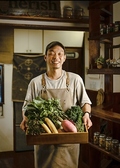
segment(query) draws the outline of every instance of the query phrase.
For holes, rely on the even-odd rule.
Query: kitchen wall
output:
[[[13,118],[14,120],[13,115],[13,108],[12,95],[11,97],[12,93],[12,64],[4,64],[4,102],[5,102],[3,106],[3,115],[4,116],[0,117],[0,152],[5,151],[12,151],[13,149]]]

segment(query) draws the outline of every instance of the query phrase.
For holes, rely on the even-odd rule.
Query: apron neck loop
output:
[[[42,76],[42,86],[45,91],[46,89],[46,83],[45,78],[43,73]],[[66,85],[68,91],[69,89],[69,75],[67,71],[66,73],[66,77],[67,75],[66,80]]]

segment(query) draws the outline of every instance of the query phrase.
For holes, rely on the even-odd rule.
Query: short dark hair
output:
[[[62,49],[63,47],[63,49],[65,53],[65,48],[63,44],[58,41],[53,41],[46,46],[45,56],[47,53],[47,51],[55,46],[60,46]]]

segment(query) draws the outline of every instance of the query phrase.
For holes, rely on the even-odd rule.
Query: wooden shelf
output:
[[[98,163],[102,162],[102,159],[107,157],[117,161],[120,162],[120,157],[109,152],[102,148],[101,148],[97,145],[93,144],[93,135],[96,130],[100,131],[101,133],[105,131],[105,134],[109,132],[111,136],[119,140],[120,140],[119,127],[120,129],[120,119],[119,106],[120,102],[119,99],[120,93],[113,93],[113,79],[114,81],[113,75],[119,75],[120,73],[120,68],[119,66],[115,67],[109,67],[105,66],[101,69],[97,69],[97,67],[95,64],[94,59],[100,55],[100,44],[104,42],[104,52],[105,60],[107,60],[110,56],[111,60],[113,56],[113,48],[119,48],[119,45],[113,46],[113,38],[115,37],[119,37],[120,35],[120,30],[116,32],[109,32],[111,33],[101,35],[100,32],[100,24],[104,23],[102,24],[108,25],[109,23],[113,23],[113,4],[119,2],[117,1],[91,1],[93,2],[89,2],[89,13],[90,23],[89,25],[90,35],[88,39],[89,41],[89,48],[90,68],[94,68],[93,69],[89,69],[87,70],[87,74],[104,74],[104,101],[103,105],[97,106],[96,105],[96,97],[98,93],[98,92],[91,95],[93,102],[95,102],[91,109],[93,126],[90,130],[89,139],[90,139],[89,146],[89,163],[87,168],[89,167],[96,168],[96,167],[100,168],[102,166]],[[101,122],[101,119],[105,120],[107,127],[106,125],[105,129]],[[85,157],[86,159],[87,152],[85,153]],[[98,155],[97,159],[93,159]],[[96,23],[95,20],[99,20]],[[102,18],[102,23],[101,21]],[[110,49],[110,53],[109,52]]]
[[[106,34],[101,35],[100,37],[101,41],[103,39],[108,39],[114,37],[112,38],[120,36],[120,31],[116,31],[118,32],[113,32]]]
[[[28,28],[34,28],[32,27],[39,29],[61,30],[84,31],[89,31],[89,18],[88,16],[84,16],[84,17],[80,19],[72,18],[61,18],[63,17],[55,18],[50,17],[34,16],[20,16],[0,15],[0,26],[8,26]]]
[[[120,157],[119,157],[116,155],[112,154],[112,153],[105,150],[106,149],[101,148],[97,145],[92,144],[94,143],[89,142],[89,145],[94,148],[106,154],[112,158],[120,162]]]
[[[120,124],[120,114],[109,110],[106,110],[104,106],[102,105],[98,106],[92,107],[92,116],[98,117],[106,120]]]
[[[112,16],[112,13],[107,10],[104,8],[102,8],[100,14],[100,16],[107,17]]]
[[[25,20],[31,20],[38,21],[36,20],[42,21],[46,21],[57,22],[61,22],[76,23],[80,23],[89,24],[89,17],[88,16],[84,16],[84,17],[80,19],[72,18],[65,18],[61,17],[57,18],[49,17],[35,16],[26,16],[28,15],[23,16],[17,15],[19,16],[11,15],[0,15],[0,19],[10,19]]]
[[[120,74],[120,68],[105,68],[107,69],[101,68],[103,69],[89,69],[87,70],[87,74],[111,74],[115,75]]]
[[[93,37],[89,37],[88,40],[100,40],[102,43],[102,40],[107,39],[109,41],[105,43],[110,43],[109,40],[111,38],[117,37],[120,36],[120,31],[116,31],[118,32],[113,32],[106,34],[101,35]]]

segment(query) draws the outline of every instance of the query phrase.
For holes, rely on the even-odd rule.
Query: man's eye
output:
[[[55,55],[55,53],[53,52],[49,52],[49,55]]]
[[[63,53],[60,53],[57,55],[62,56],[63,56]]]

